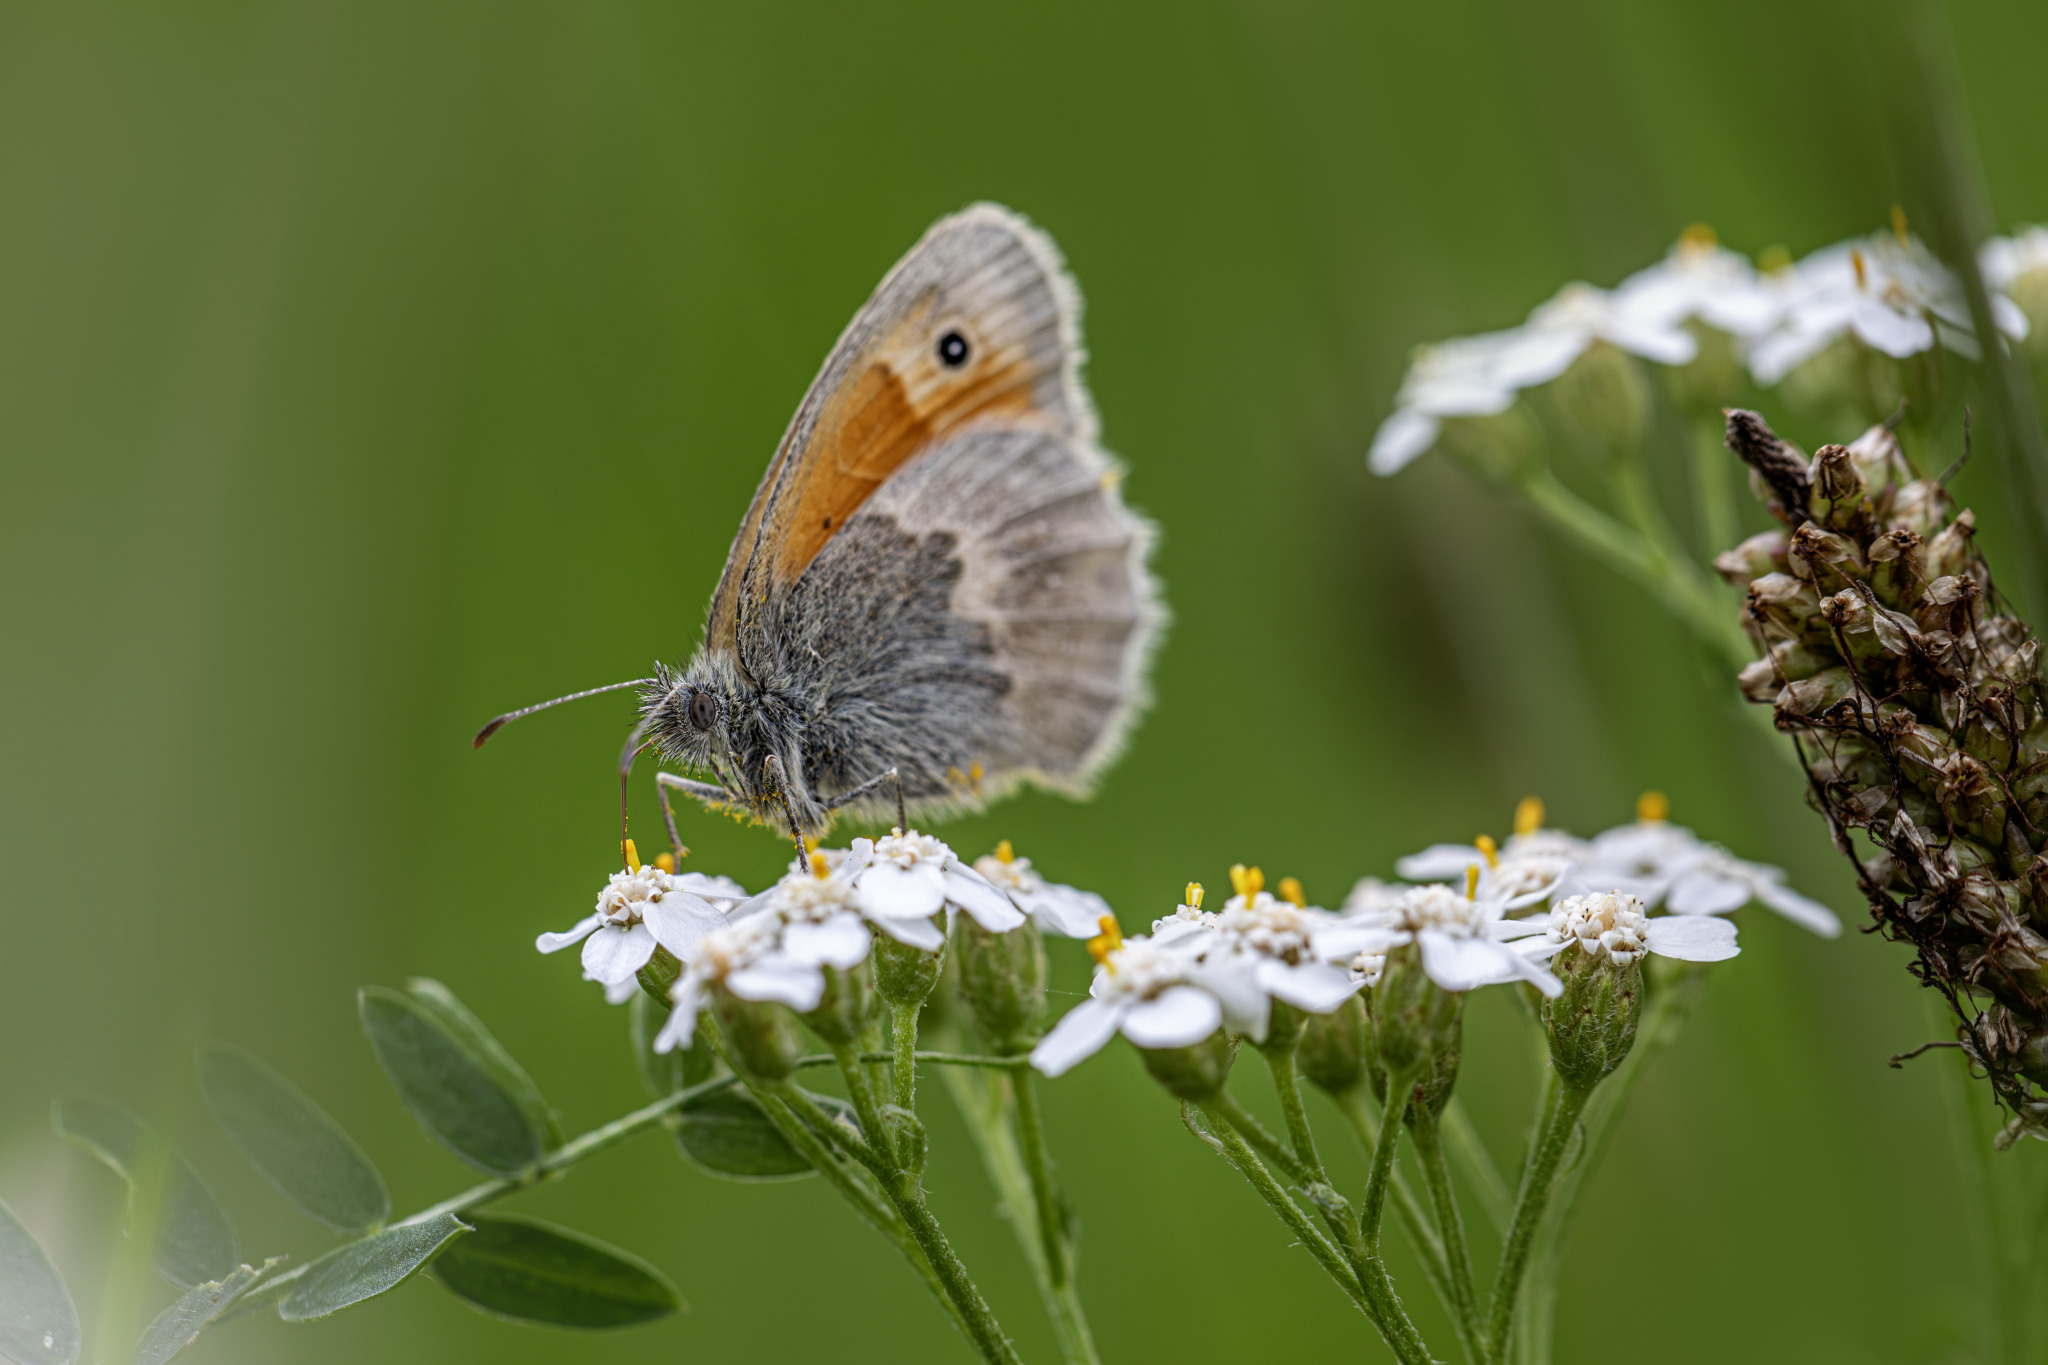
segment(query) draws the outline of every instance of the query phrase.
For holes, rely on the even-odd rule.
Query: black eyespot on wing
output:
[[[956,330],[949,330],[940,339],[937,346],[937,353],[941,362],[949,368],[958,368],[967,361],[970,351],[969,344],[964,336]]]
[[[688,717],[692,726],[699,731],[708,731],[717,723],[720,708],[717,697],[713,693],[700,691],[692,694],[688,706]]]

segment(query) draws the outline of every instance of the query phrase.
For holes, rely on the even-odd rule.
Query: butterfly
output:
[[[1146,698],[1146,667],[1166,617],[1147,564],[1154,528],[1121,501],[1121,466],[1099,447],[1096,413],[1081,378],[1080,297],[1051,238],[1013,211],[981,203],[937,222],[885,277],[842,334],[796,412],[741,524],[709,608],[701,642],[686,667],[659,666],[640,686],[641,720],[632,740],[716,782],[660,772],[662,786],[803,834],[823,833],[836,815],[943,814],[974,808],[1027,782],[1079,797],[1114,756]]]

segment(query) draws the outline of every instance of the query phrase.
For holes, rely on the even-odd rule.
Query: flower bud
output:
[[[1732,586],[1745,589],[1753,579],[1772,573],[1788,573],[1790,568],[1786,533],[1782,530],[1773,530],[1751,536],[1732,549],[1717,555],[1713,562],[1714,568]]]
[[[1222,1089],[1234,1058],[1234,1050],[1224,1030],[1219,1029],[1202,1041],[1188,1046],[1158,1049],[1141,1047],[1137,1050],[1147,1070],[1168,1092],[1181,1099],[1200,1102],[1213,1098]]]
[[[921,1006],[931,994],[943,974],[945,963],[945,947],[929,952],[901,942],[886,934],[875,934],[870,956],[877,995],[893,1009]]]
[[[1559,997],[1543,1000],[1538,1010],[1548,1037],[1553,1064],[1562,1082],[1576,1090],[1589,1091],[1622,1063],[1632,1045],[1640,1011],[1642,980],[1640,957],[1621,963],[1604,950],[1591,951],[1576,942],[1551,959],[1551,969],[1565,985]]]
[[[1424,971],[1418,946],[1408,943],[1389,952],[1373,994],[1372,1011],[1375,1044],[1381,1064],[1390,1076],[1432,1072],[1439,1053],[1446,1047],[1457,1047],[1463,995],[1441,989]]]
[[[725,1035],[736,1065],[749,1079],[762,1082],[778,1082],[792,1075],[803,1052],[795,1018],[786,1007],[772,1003],[749,1001],[733,995],[720,985],[711,990],[709,1006]]]
[[[1452,1095],[1457,1077],[1462,1051],[1462,1008],[1440,1036],[1426,1070],[1415,1082],[1410,1104],[1404,1112],[1404,1120],[1412,1127],[1417,1120],[1419,1111],[1425,1110],[1433,1118],[1440,1116]],[[1462,1003],[1463,995],[1453,995],[1453,999]]]
[[[1540,434],[1527,411],[1518,405],[1496,415],[1444,418],[1438,445],[1475,476],[1491,482],[1514,483],[1541,465]]]
[[[1334,1095],[1345,1093],[1367,1082],[1372,1047],[1369,1021],[1361,995],[1354,995],[1329,1014],[1308,1014],[1297,1045],[1296,1060],[1299,1070],[1313,1084]],[[1384,1091],[1383,1074],[1376,1089]]]
[[[1810,472],[1812,486],[1809,505],[1814,520],[1831,529],[1848,530],[1863,513],[1868,490],[1862,473],[1849,447],[1837,444],[1822,446],[1815,456]]]
[[[1714,416],[1745,384],[1744,366],[1734,338],[1719,328],[1694,319],[1685,325],[1695,339],[1698,347],[1694,360],[1684,365],[1665,368],[1663,372],[1668,390],[1676,403],[1687,411]]]
[[[666,947],[657,946],[652,956],[637,974],[637,979],[644,992],[665,1007],[671,1002],[671,989],[682,973],[682,964]]]
[[[1046,962],[1041,936],[1035,924],[1027,920],[1022,926],[1004,934],[983,929],[969,914],[956,915],[951,935],[958,962],[961,995],[980,1029],[997,1053],[1008,1054],[1027,1051],[1040,1036],[1046,1004]]]
[[[853,1044],[859,1040],[873,1016],[875,1005],[875,994],[864,962],[854,967],[845,969],[829,966],[822,967],[825,984],[823,994],[817,1007],[801,1017],[822,1040],[831,1045]]]
[[[1610,343],[1596,341],[1557,379],[1554,390],[1559,410],[1571,429],[1610,458],[1623,456],[1639,448],[1654,400],[1642,363]]]

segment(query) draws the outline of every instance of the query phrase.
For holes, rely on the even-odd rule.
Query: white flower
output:
[[[674,887],[698,896],[728,915],[742,902],[748,899],[748,893],[742,885],[728,877],[703,874],[694,871],[671,874]]]
[[[1418,349],[1397,397],[1396,408],[1377,431],[1367,461],[1375,474],[1393,475],[1431,448],[1439,437],[1442,417],[1495,415],[1511,406],[1520,390],[1555,380],[1598,340],[1668,366],[1687,363],[1697,354],[1697,340],[1674,321],[1665,321],[1644,309],[1624,310],[1615,295],[1575,282],[1533,311],[1522,327],[1451,340]]]
[[[944,941],[944,930],[931,919],[942,909],[965,910],[981,927],[1000,934],[1023,925],[1025,914],[977,871],[961,862],[947,844],[911,829],[875,841],[855,840],[851,855],[833,872],[858,888],[861,913],[900,942],[935,952]]]
[[[1321,960],[1314,948],[1315,934],[1339,922],[1330,912],[1298,904],[1299,883],[1282,881],[1289,899],[1278,899],[1264,891],[1261,870],[1237,865],[1230,872],[1239,892],[1214,913],[1200,911],[1201,887],[1189,884],[1188,900],[1171,915],[1154,922],[1154,944],[1185,947],[1205,965],[1222,971],[1229,990],[1225,1002],[1234,1030],[1263,1042],[1270,1020],[1270,1001],[1276,999],[1311,1013],[1330,1013],[1364,985],[1347,969]]]
[[[1590,957],[1603,956],[1624,967],[1651,953],[1684,961],[1707,962],[1723,960],[1739,954],[1735,926],[1727,920],[1706,916],[1670,915],[1648,918],[1643,901],[1628,893],[1605,892],[1567,898],[1551,909],[1543,938],[1523,940],[1518,949],[1535,960],[1546,960],[1574,943]]]
[[[1349,974],[1361,989],[1369,989],[1377,984],[1384,970],[1386,958],[1384,954],[1359,953],[1346,964]]]
[[[1158,1049],[1190,1046],[1210,1037],[1250,995],[1264,1001],[1244,970],[1205,965],[1189,945],[1159,944],[1144,937],[1122,939],[1110,931],[1099,942],[1106,942],[1088,999],[1065,1014],[1029,1055],[1032,1065],[1047,1076],[1059,1076],[1099,1050],[1120,1031],[1139,1047]]]
[[[1409,889],[1384,909],[1363,911],[1315,933],[1315,953],[1328,961],[1353,961],[1361,954],[1382,955],[1411,943],[1418,946],[1425,973],[1444,990],[1463,991],[1516,979],[1529,980],[1550,997],[1562,993],[1561,982],[1508,945],[1510,940],[1544,932],[1541,923],[1503,919],[1503,914],[1517,902],[1499,897],[1468,898],[1442,885],[1429,885]]]
[[[1712,230],[1699,226],[1687,229],[1664,260],[1629,277],[1614,292],[1615,309],[1639,324],[1660,332],[1695,318],[1736,338],[1753,338],[1772,328],[1784,309],[1782,294],[1768,285],[1746,258],[1717,244]]]
[[[1786,887],[1781,869],[1740,860],[1719,846],[1703,842],[1689,830],[1668,823],[1662,798],[1651,794],[1640,804],[1637,822],[1611,829],[1590,840],[1588,854],[1575,871],[1574,882],[1588,891],[1614,891],[1632,894],[1650,907],[1661,905],[1674,916],[1730,914],[1754,900],[1823,937],[1836,937],[1841,931],[1840,921],[1830,909]]]
[[[551,953],[582,941],[584,978],[603,983],[607,988],[624,987],[653,956],[657,946],[666,948],[679,959],[687,960],[696,943],[727,924],[726,916],[709,901],[679,886],[676,878],[651,865],[637,865],[612,875],[598,898],[596,911],[565,932],[541,934],[535,944],[542,953]]]
[[[994,854],[984,856],[975,862],[973,870],[1030,916],[1041,930],[1081,939],[1094,938],[1101,930],[1101,920],[1113,912],[1100,895],[1072,887],[1048,882],[1033,867],[1029,858],[1015,855],[1006,839]]]
[[[1836,244],[1813,253],[1770,280],[1784,298],[1784,314],[1776,327],[1756,341],[1749,354],[1750,369],[1760,385],[1771,385],[1840,336],[1850,333],[1867,346],[1895,358],[1907,358],[1940,344],[1974,359],[1979,353],[1961,283],[1919,240],[1897,231]],[[2008,297],[1994,293],[1991,305],[1998,329],[2017,339],[2027,336],[2026,317]]]
[[[1541,826],[1542,803],[1533,798],[1524,799],[1516,814],[1516,830],[1501,847],[1485,835],[1467,845],[1439,844],[1397,860],[1396,871],[1406,879],[1464,884],[1476,868],[1478,876],[1477,894],[1483,899],[1490,895],[1516,902],[1510,909],[1518,909],[1573,890],[1572,871],[1587,856],[1585,843],[1561,831]]]
[[[1988,288],[2001,291],[2009,290],[2023,278],[2048,270],[2048,227],[2038,225],[2021,229],[2009,238],[1994,237],[1986,241],[1979,251],[1980,268]]]
[[[802,1014],[818,1007],[826,985],[824,968],[850,969],[866,959],[873,941],[861,913],[858,894],[848,879],[837,875],[818,876],[813,872],[791,872],[767,892],[742,906],[728,926],[699,940],[671,992],[673,1010],[654,1044],[658,1052],[688,1046],[707,993],[715,985],[744,1000],[780,1003]]]

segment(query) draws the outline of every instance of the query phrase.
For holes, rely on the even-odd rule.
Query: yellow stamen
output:
[[[1772,245],[1761,252],[1758,258],[1758,268],[1765,273],[1774,274],[1783,271],[1791,267],[1793,260],[1790,250],[1782,245]]]
[[[1669,819],[1669,801],[1661,791],[1651,790],[1645,792],[1639,797],[1636,807],[1636,814],[1639,822],[1648,823],[1662,823]]]
[[[1265,884],[1262,870],[1257,867],[1248,867],[1242,864],[1234,864],[1229,871],[1234,891],[1249,905],[1263,888]]]
[[[1190,908],[1198,911],[1201,907],[1204,891],[1202,884],[1195,882],[1191,882],[1186,885],[1184,892],[1184,903]]]
[[[676,866],[672,853],[666,851],[657,855],[653,865],[663,873],[673,874]]]
[[[819,844],[817,837],[813,836],[804,836],[802,840],[803,846],[807,854],[815,853]]]
[[[1898,243],[1902,246],[1906,245],[1908,240],[1908,232],[1907,219],[1903,208],[1895,202],[1890,211],[1890,219],[1892,228]]]
[[[1517,805],[1513,825],[1514,833],[1519,836],[1532,835],[1543,827],[1546,811],[1544,803],[1541,798],[1531,795],[1523,798]]]
[[[1712,227],[1704,223],[1695,222],[1687,227],[1682,233],[1679,240],[1680,246],[1696,251],[1710,249],[1718,244],[1718,235]]]
[[[1094,961],[1099,965],[1110,967],[1108,958],[1122,946],[1123,940],[1118,922],[1113,914],[1104,914],[1098,922],[1101,933],[1087,942],[1087,948]]]
[[[1498,846],[1490,836],[1482,834],[1475,838],[1475,845],[1483,855],[1489,868],[1498,868]]]
[[[637,874],[643,867],[638,856],[636,847],[633,840],[629,838],[624,841],[624,850],[627,865],[630,871]]]
[[[999,842],[995,851],[995,855],[999,862],[1006,864],[1014,863],[1015,855],[1011,841],[1006,839]]]
[[[1851,258],[1858,289],[1862,291],[1867,289],[1866,269],[1861,250],[1852,249]]]
[[[1481,875],[1477,864],[1472,864],[1467,867],[1465,896],[1469,900],[1476,900],[1476,889]]]
[[[1303,886],[1298,879],[1290,876],[1283,878],[1279,884],[1279,894],[1282,899],[1300,908],[1306,908],[1306,901]]]
[[[829,874],[829,867],[825,857],[822,853],[812,852],[809,860],[810,868],[815,878],[820,879],[826,879]]]

